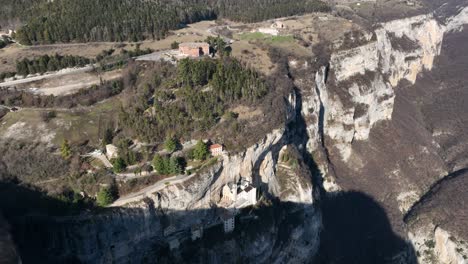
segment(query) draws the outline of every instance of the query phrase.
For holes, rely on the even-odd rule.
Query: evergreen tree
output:
[[[181,162],[179,158],[177,157],[171,157],[169,161],[169,170],[171,174],[179,174],[183,172],[183,170]]]
[[[111,129],[110,128],[106,128],[104,133],[103,140],[103,144],[104,146],[112,143],[113,135],[113,133]]]
[[[190,0],[168,1],[161,0],[141,1],[111,0],[103,4],[102,0],[63,0],[59,1],[29,0],[14,1],[10,0],[0,0],[0,23],[4,19],[14,21],[19,18],[23,26],[16,31],[15,39],[25,45],[48,43],[77,41],[81,42],[96,41],[139,41],[150,38],[158,40],[167,36],[170,30],[177,29],[182,25],[203,20],[222,18],[246,22],[255,22],[275,18],[320,11],[330,11],[329,5],[319,0]]]
[[[124,171],[126,167],[126,164],[124,160],[120,157],[113,159],[111,162],[113,166],[113,169],[115,173],[120,173]]]
[[[178,142],[172,137],[168,137],[165,142],[164,145],[165,149],[170,152],[174,152],[177,148],[177,146]]]
[[[97,197],[97,204],[100,206],[106,206],[112,203],[116,198],[115,192],[114,192],[112,187],[104,187],[98,192]]]
[[[163,157],[159,155],[155,155],[152,162],[154,169],[160,174],[167,174],[168,172],[168,167],[169,167],[166,161],[167,158]]]
[[[204,160],[208,157],[209,153],[208,146],[201,140],[199,140],[195,146],[193,155],[195,159],[200,160]]]
[[[61,154],[64,159],[69,159],[71,156],[71,149],[69,144],[67,140],[65,139],[64,139],[61,145]]]

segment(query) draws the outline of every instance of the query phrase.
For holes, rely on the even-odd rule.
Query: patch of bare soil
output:
[[[251,107],[240,105],[230,110],[233,112],[237,113],[238,115],[238,119],[242,120],[246,120],[254,118],[263,114],[262,110],[257,108],[257,109]]]
[[[41,81],[31,83],[22,85],[21,87],[27,89],[33,89],[35,92],[46,95],[55,95],[55,96],[71,94],[78,91],[78,90],[88,88],[94,85],[99,85],[103,81],[107,81],[114,80],[120,78],[122,74],[122,70],[116,70],[114,71],[106,72],[102,74],[90,73],[82,73],[66,75],[55,78],[46,79]]]

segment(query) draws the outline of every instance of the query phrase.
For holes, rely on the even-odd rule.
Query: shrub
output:
[[[106,206],[112,203],[116,198],[116,192],[113,190],[116,188],[108,187],[104,187],[98,192],[97,197],[97,204],[100,206]]]
[[[113,169],[115,173],[119,173],[124,171],[126,167],[126,164],[124,160],[120,157],[117,158],[112,160],[111,162],[113,166]]]
[[[179,47],[179,43],[176,41],[175,41],[171,43],[171,49],[178,49]]]
[[[44,122],[48,122],[52,119],[56,117],[57,115],[55,111],[47,111],[45,112],[41,112],[41,118]]]
[[[174,138],[170,137],[168,138],[167,138],[164,144],[165,149],[170,152],[174,152],[177,148],[177,142]]]

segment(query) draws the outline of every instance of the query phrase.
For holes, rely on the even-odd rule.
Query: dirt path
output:
[[[197,174],[192,174],[188,176],[186,175],[180,175],[167,178],[157,182],[154,184],[139,191],[120,198],[110,205],[110,207],[115,207],[122,206],[128,203],[140,201],[143,198],[155,192],[159,191],[172,184],[181,183],[195,176]]]
[[[58,77],[66,75],[81,73],[89,71],[90,71],[94,68],[93,64],[88,66],[80,68],[70,68],[61,70],[57,72],[42,75],[23,79],[4,82],[0,83],[0,87],[6,87],[18,85],[46,79]]]

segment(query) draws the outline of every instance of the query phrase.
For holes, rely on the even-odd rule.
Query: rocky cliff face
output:
[[[47,257],[52,261],[80,260],[85,263],[109,263],[144,262],[158,256],[161,262],[174,260],[207,263],[256,262],[294,263],[310,261],[317,253],[321,244],[338,246],[324,249],[327,260],[335,258],[338,264],[342,251],[366,251],[350,244],[364,245],[374,258],[389,263],[410,263],[414,252],[422,263],[432,260],[442,263],[464,263],[466,235],[463,230],[446,224],[449,218],[438,219],[439,214],[420,219],[426,212],[415,209],[415,204],[427,204],[427,208],[437,207],[420,201],[436,183],[457,169],[466,168],[468,161],[459,157],[468,152],[468,147],[455,142],[454,138],[464,138],[468,131],[462,120],[445,123],[440,121],[461,113],[448,106],[441,107],[441,118],[432,120],[434,106],[449,103],[437,101],[443,94],[464,95],[463,78],[448,83],[443,76],[433,77],[434,69],[443,72],[449,68],[447,61],[458,61],[447,53],[446,43],[460,43],[454,32],[460,33],[467,21],[466,9],[457,9],[456,14],[441,20],[437,14],[421,15],[380,24],[371,32],[365,32],[365,43],[349,49],[338,48],[332,54],[328,65],[320,65],[315,72],[308,62],[296,59],[288,64],[296,89],[286,100],[287,120],[284,126],[270,132],[261,140],[240,153],[220,157],[216,165],[180,183],[169,185],[155,193],[148,193],[122,206],[102,213],[55,219],[37,217],[22,219],[19,237],[32,237],[31,241],[24,241],[19,248],[36,250],[22,254]],[[243,212],[237,220],[241,227],[232,235],[225,235],[215,227],[219,221],[221,190],[226,184],[238,182],[241,178],[249,180],[260,190],[262,202],[249,213]],[[191,227],[201,223],[207,227],[207,239],[197,244],[186,241]],[[167,253],[168,242],[175,237],[183,241],[179,254]],[[415,216],[416,222],[402,221],[406,213]],[[333,229],[330,235],[320,236],[321,230]],[[382,252],[378,241],[392,241],[380,246],[390,248]],[[415,252],[408,247],[406,239],[412,240]],[[168,227],[174,228],[170,235],[164,234]],[[355,219],[357,213],[370,216]],[[463,109],[461,100],[453,103]],[[323,196],[318,204],[319,188]],[[345,190],[359,190],[360,194]]]
[[[320,144],[324,144],[333,165],[339,172],[333,175],[326,170],[322,172],[329,177],[347,176],[351,174],[367,174],[372,173],[385,174],[387,178],[398,178],[398,187],[394,199],[400,211],[405,212],[432,183],[447,173],[445,165],[438,153],[439,149],[435,142],[431,142],[430,135],[415,111],[413,119],[399,120],[401,113],[395,113],[395,108],[407,103],[402,97],[398,103],[394,101],[399,88],[414,85],[420,73],[433,69],[435,59],[440,53],[444,35],[450,28],[438,22],[433,15],[422,15],[414,17],[383,23],[375,31],[366,44],[349,50],[343,50],[332,54],[329,66],[321,69],[315,77],[316,89],[304,100],[309,104],[302,113],[314,122],[308,123],[310,141],[307,146],[311,152],[315,152]],[[404,164],[398,158],[390,157],[382,163],[393,163],[390,167],[377,170],[367,152],[378,146],[384,148],[383,144],[400,144],[391,141],[401,141],[398,135],[394,135],[392,139],[386,135],[381,136],[377,133],[398,133],[395,129],[403,133],[419,133],[418,138],[423,141],[407,150],[419,156],[410,156],[410,164]],[[432,160],[430,180],[422,186],[418,186],[406,177],[428,160]],[[463,12],[448,21],[461,21]],[[381,162],[390,155],[380,153]],[[450,22],[457,25],[463,22]],[[412,126],[408,130],[403,126]],[[411,114],[410,108],[406,114]],[[392,151],[390,145],[387,151]],[[314,112],[306,109],[313,108]],[[419,178],[428,178],[426,175]],[[408,108],[413,106],[402,106]]]
[[[437,23],[431,15],[424,15],[381,24],[375,32],[375,40],[370,39],[368,44],[351,49],[338,52],[332,55],[327,77],[326,70],[322,70],[317,78],[317,85],[324,110],[324,135],[333,141],[333,147],[337,149],[343,161],[349,161],[352,153],[351,143],[355,140],[368,140],[371,128],[380,121],[390,120],[393,112],[395,94],[394,89],[402,80],[406,80],[414,84],[418,74],[424,70],[432,70],[434,58],[439,54],[445,28]],[[329,86],[323,82],[328,78]]]
[[[308,138],[307,147],[314,156],[322,175],[324,189],[330,193],[340,194],[342,190],[358,190],[373,196],[386,210],[393,229],[403,237],[407,237],[408,228],[403,221],[403,217],[431,188],[435,183],[449,175],[452,171],[466,167],[466,159],[462,158],[467,146],[455,143],[453,136],[459,137],[467,128],[447,113],[463,115],[464,108],[455,98],[460,97],[461,82],[465,79],[461,69],[447,77],[442,74],[451,71],[450,62],[460,66],[465,64],[462,58],[454,59],[456,50],[461,53],[461,37],[452,37],[463,35],[463,25],[467,23],[466,8],[460,6],[448,17],[441,19],[441,14],[421,15],[380,24],[373,32],[367,34],[366,43],[350,49],[338,50],[331,54],[330,64],[319,69],[311,80],[296,78],[296,85],[301,88],[303,104],[302,113],[306,121]],[[454,256],[454,246],[445,240],[442,231],[435,232],[434,222],[432,218],[423,226],[429,226],[430,231],[418,236],[435,243],[430,250],[440,263],[461,263],[460,254]],[[429,244],[417,239],[412,239],[419,257],[429,249],[418,246]],[[420,263],[428,263],[421,256]],[[435,113],[434,109],[439,109],[442,114]],[[451,96],[439,97],[448,92]],[[454,54],[451,58],[446,58],[447,54]],[[435,77],[433,72],[442,72]]]
[[[186,241],[180,252],[190,251],[190,227],[200,224],[209,229],[222,223],[219,218],[222,211],[219,207],[222,187],[229,183],[237,183],[242,178],[251,181],[259,190],[259,196],[274,201],[275,205],[264,204],[247,215],[240,215],[244,220],[236,220],[246,229],[253,229],[257,222],[269,222],[261,232],[254,231],[255,236],[244,231],[226,238],[221,230],[217,229],[216,238],[210,238],[211,245],[204,245],[205,253],[198,252],[197,257],[202,262],[209,261],[213,253],[218,261],[229,262],[242,259],[251,262],[263,263],[273,259],[280,263],[287,261],[294,255],[296,260],[306,260],[312,258],[318,249],[321,224],[320,214],[314,202],[312,178],[302,158],[293,145],[289,145],[287,129],[281,128],[271,132],[258,142],[244,151],[234,155],[225,155],[219,158],[217,164],[179,183],[171,184],[160,190],[133,198],[118,208],[113,208],[97,214],[86,214],[75,217],[33,217],[21,219],[17,227],[20,231],[17,237],[22,237],[20,246],[25,256],[40,256],[51,262],[58,262],[78,260],[84,263],[114,263],[143,262],[151,256],[166,248],[169,241],[177,237],[180,242]],[[295,161],[293,169],[278,161],[280,154],[288,149]],[[295,122],[295,97],[293,93],[286,104],[290,110],[288,114],[288,122]],[[180,254],[167,257],[167,262],[174,258],[182,262]],[[274,219],[264,219],[262,214],[265,210],[269,218],[275,213]],[[174,229],[167,234],[168,227]]]

